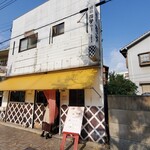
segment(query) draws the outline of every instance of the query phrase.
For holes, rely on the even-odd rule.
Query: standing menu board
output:
[[[63,131],[64,132],[76,133],[80,135],[82,124],[83,117],[84,113],[84,107],[69,107],[69,108],[65,122],[64,126]]]

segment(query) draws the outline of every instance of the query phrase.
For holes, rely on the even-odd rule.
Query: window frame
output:
[[[150,51],[148,52],[138,54],[139,63],[140,67],[149,66],[150,66],[150,55]],[[142,61],[142,60],[141,56],[145,56],[143,55],[149,55],[148,57],[148,61]]]
[[[9,101],[12,102],[25,102],[25,96],[26,92],[24,91],[10,91],[10,96]],[[13,94],[15,94],[18,93],[18,98],[16,99],[14,99],[15,95],[13,98]]]
[[[54,37],[64,34],[65,25],[64,22],[61,23],[54,26],[52,26],[52,37]],[[62,26],[63,24],[63,31],[60,31],[62,30],[58,27]],[[54,33],[54,31],[55,29],[56,31],[55,32],[57,33]]]
[[[33,34],[29,36],[25,37],[21,39],[20,38],[19,47],[19,52],[21,52],[32,49],[37,47],[38,37],[38,33],[34,33],[36,34]],[[27,43],[25,48],[23,49],[21,49],[21,48],[23,41],[24,41],[27,40]],[[33,46],[30,44],[30,40],[35,40],[35,44]]]
[[[73,89],[71,90],[69,90],[69,106],[76,106],[80,107],[85,106],[85,94],[84,89],[75,89],[77,90]],[[80,100],[77,98],[82,98]],[[81,95],[82,94],[84,95]]]
[[[2,58],[4,59],[0,59],[0,66],[7,66],[7,58]]]
[[[35,103],[43,104],[46,105],[47,104],[47,100],[45,96],[43,91],[35,91],[36,98],[35,99]]]

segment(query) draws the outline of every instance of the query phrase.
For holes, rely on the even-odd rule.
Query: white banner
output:
[[[91,4],[88,8],[88,25],[89,41],[89,46],[96,46],[97,49],[99,49],[99,48],[100,36],[99,38],[100,29],[99,24],[100,26],[99,19],[99,13],[95,5],[96,4]]]

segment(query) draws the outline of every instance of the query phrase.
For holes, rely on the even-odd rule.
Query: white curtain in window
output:
[[[144,54],[139,57],[141,57],[141,61],[142,63],[146,62],[150,62],[150,54]]]
[[[59,34],[64,33],[64,24],[60,24],[59,27]]]
[[[36,47],[37,40],[36,36],[32,36],[34,37],[30,37],[28,40],[28,48],[31,48]]]
[[[26,50],[27,48],[27,43],[28,45],[27,40],[28,39],[23,39],[25,40],[21,40],[20,49],[20,51]]]

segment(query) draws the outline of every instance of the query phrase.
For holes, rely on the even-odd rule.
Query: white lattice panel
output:
[[[0,111],[0,120],[4,120],[5,116],[5,111]]]
[[[82,130],[81,132],[81,136],[80,134],[81,139],[85,140],[89,140],[95,142],[101,143],[105,143],[105,139],[106,135],[105,127],[104,123],[105,123],[103,107],[91,106],[86,106],[85,109],[83,120]],[[68,106],[64,105],[61,108],[61,128],[62,130],[65,121],[68,109]]]
[[[93,107],[86,107],[84,115],[84,122],[82,128],[82,133],[83,133],[85,134],[81,134],[81,138],[84,140],[90,139],[92,141],[100,143],[101,142],[105,143],[104,137],[105,138],[106,136],[104,122],[105,121],[104,116],[103,107],[91,106]],[[99,117],[100,116],[102,117]]]
[[[15,103],[12,102],[8,104],[7,112],[6,121],[21,125],[25,126],[26,127],[31,127],[32,129],[33,117],[33,107],[34,107],[32,103]]]
[[[43,116],[44,108],[44,104],[37,104],[36,102],[35,106],[34,117],[34,123],[37,122],[40,124],[38,125],[42,125]]]
[[[61,118],[60,116],[61,120],[61,130],[62,130],[64,125],[67,114],[68,110],[68,106],[64,105],[62,105],[61,108]]]
[[[24,104],[22,103],[9,103],[8,105],[7,112],[7,116],[6,121],[22,125],[23,121],[24,111]]]
[[[24,126],[32,128],[33,120],[33,109],[34,105],[31,103],[25,103],[24,106],[24,113],[23,124]]]

